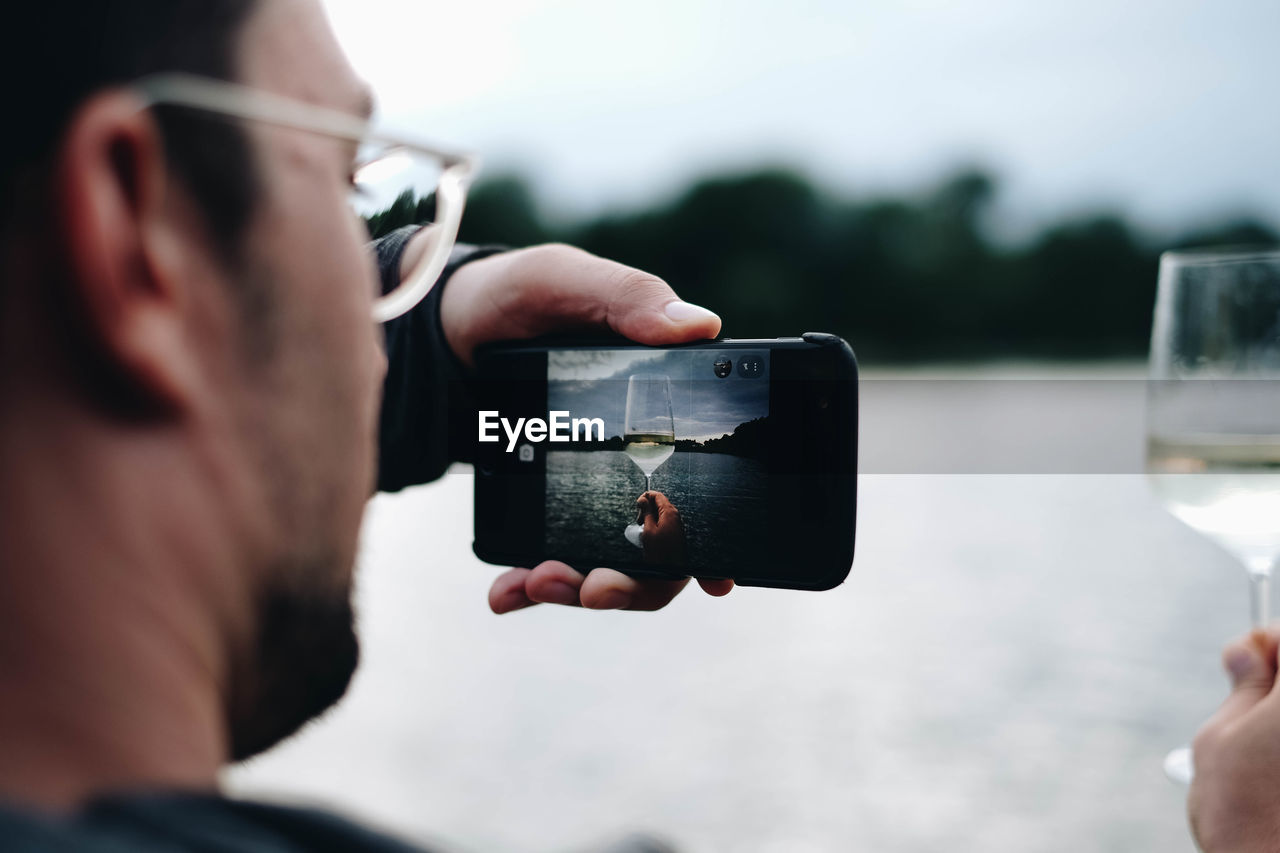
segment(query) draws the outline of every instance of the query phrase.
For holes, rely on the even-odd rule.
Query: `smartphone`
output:
[[[474,551],[484,562],[530,567],[546,559],[559,559],[582,571],[605,565],[636,576],[730,578],[742,585],[821,590],[839,585],[851,570],[855,537],[857,434],[857,363],[850,345],[834,334],[808,333],[796,338],[711,340],[664,348],[643,347],[626,341],[546,340],[486,346],[477,352]]]

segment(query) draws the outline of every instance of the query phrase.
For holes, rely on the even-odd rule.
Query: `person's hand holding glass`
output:
[[[1249,573],[1253,628],[1264,629],[1269,619],[1270,578],[1280,552],[1280,251],[1226,252],[1166,252],[1161,262],[1151,347],[1147,432],[1147,473],[1152,488],[1173,515],[1235,556]],[[1165,762],[1166,773],[1176,781],[1189,782],[1193,774],[1191,750],[1184,747],[1171,752]]]
[[[650,490],[652,474],[674,454],[675,444],[674,423],[669,376],[654,374],[638,374],[629,376],[624,421],[624,451],[645,476],[645,493]],[[624,535],[629,542],[637,547],[643,547],[643,525],[641,517],[624,528]]]

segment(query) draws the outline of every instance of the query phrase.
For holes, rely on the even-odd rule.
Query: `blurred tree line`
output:
[[[686,300],[710,307],[722,315],[726,336],[773,337],[813,330],[835,332],[849,340],[861,358],[880,360],[1013,357],[1099,357],[1144,355],[1148,344],[1159,253],[1168,247],[1277,242],[1277,232],[1267,224],[1245,220],[1187,234],[1161,245],[1118,215],[1104,213],[1055,223],[1016,247],[1002,246],[990,239],[984,226],[997,190],[995,178],[980,170],[959,171],[925,192],[910,197],[855,199],[829,197],[798,172],[772,169],[702,180],[672,201],[646,209],[569,223],[553,223],[543,214],[527,182],[512,174],[478,183],[470,193],[459,240],[520,246],[559,240],[663,276]],[[374,236],[432,217],[433,201],[406,193],[368,222]]]

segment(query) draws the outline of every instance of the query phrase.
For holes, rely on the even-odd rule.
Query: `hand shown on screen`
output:
[[[685,531],[678,510],[663,493],[652,489],[643,493],[636,501],[638,513],[637,522],[643,525],[643,562],[657,565],[682,566],[686,564]]]
[[[1222,655],[1231,683],[1231,693],[1218,710],[1202,727],[1193,741],[1194,778],[1187,803],[1192,831],[1201,849],[1209,853],[1221,851],[1274,851],[1280,835],[1280,692],[1276,687],[1277,653],[1280,642],[1280,628],[1273,626],[1264,631],[1258,629],[1228,645]]]

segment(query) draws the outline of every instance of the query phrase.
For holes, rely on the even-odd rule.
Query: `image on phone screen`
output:
[[[604,561],[678,567],[692,565],[709,572],[757,562],[768,546],[769,350],[637,350],[560,350],[547,353],[547,409],[591,420],[588,439],[559,444],[545,454],[546,546],[548,554],[589,555]]]

